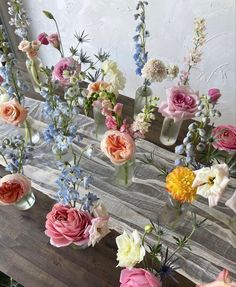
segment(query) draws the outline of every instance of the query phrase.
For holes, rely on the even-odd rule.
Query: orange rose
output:
[[[94,93],[106,90],[106,89],[111,85],[103,81],[98,81],[94,83],[90,83],[88,86],[89,96],[93,93]]]
[[[20,174],[9,174],[11,175],[7,175],[0,179],[0,203],[5,204],[3,205],[11,204],[15,203],[22,199],[22,198],[26,193],[30,191],[31,187],[31,182],[24,176]]]
[[[127,162],[132,159],[133,156],[135,151],[135,143],[131,136],[127,133],[123,133],[119,131],[115,130],[110,130],[105,133],[105,134],[103,139],[101,143],[101,149],[104,153],[111,161],[113,163],[116,165],[121,165]]]
[[[16,99],[15,99],[8,101],[1,104],[0,107],[0,116],[5,122],[9,124],[16,125],[16,126],[23,123],[25,120],[27,116],[27,110],[22,106],[19,103]]]

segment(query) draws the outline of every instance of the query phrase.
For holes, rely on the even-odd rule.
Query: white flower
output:
[[[89,230],[89,239],[88,246],[92,246],[91,245],[94,247],[96,243],[97,243],[109,233],[110,233],[110,231],[108,227],[108,224],[109,216],[105,217],[97,217],[92,219],[91,222],[92,224]]]
[[[124,231],[122,235],[118,236],[116,239],[116,243],[118,247],[117,256],[117,261],[119,262],[117,266],[123,267],[130,268],[134,267],[137,263],[140,263],[143,259],[145,255],[146,252],[144,246],[142,245],[142,241],[136,229],[130,235],[128,234]]]
[[[228,201],[224,204],[230,208],[236,213],[236,189],[235,191],[231,198],[227,200]]]
[[[168,77],[171,79],[173,79],[177,77],[179,72],[179,67],[176,65],[168,65],[167,68]]]
[[[225,164],[217,164],[210,167],[205,167],[199,170],[193,172],[197,175],[196,176],[194,180],[192,187],[197,187],[197,194],[198,194],[206,198],[208,198],[210,208],[211,207],[216,206],[228,183],[230,179],[229,178],[229,170],[227,165]]]
[[[165,64],[161,61],[157,59],[151,59],[145,64],[142,70],[142,76],[148,80],[152,82],[162,82],[167,76],[167,70]]]
[[[102,66],[102,70],[105,75],[107,74],[114,73],[116,72],[118,68],[117,67],[117,63],[111,60],[107,60],[103,62]]]
[[[4,103],[5,102],[9,101],[10,98],[8,94],[7,93],[7,92],[4,88],[0,87],[0,104]]]

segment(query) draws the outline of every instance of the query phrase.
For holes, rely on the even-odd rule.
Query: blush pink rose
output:
[[[215,140],[212,144],[215,149],[229,151],[235,151],[236,149],[236,126],[228,125],[222,125],[218,126],[212,130],[212,135]]]
[[[54,48],[59,49],[60,49],[60,42],[59,37],[57,33],[52,33],[54,34],[49,35],[47,38],[49,42]]]
[[[215,104],[216,104],[218,100],[221,96],[221,94],[220,90],[216,88],[211,88],[213,89],[208,90],[208,95],[210,96],[211,100],[212,103]]]
[[[19,104],[19,102],[15,99],[8,101],[1,104],[0,107],[0,117],[4,122],[17,126],[23,123],[27,117],[28,110]]]
[[[63,86],[69,85],[70,83],[70,76],[74,75],[75,73],[79,73],[81,70],[81,65],[71,57],[67,57],[69,58],[61,58],[60,60],[55,66],[52,73],[54,80],[57,80]],[[67,75],[64,74],[66,73]]]
[[[178,87],[173,87],[167,90],[167,102],[165,102],[165,101],[160,104],[159,111],[162,115],[162,116],[172,118],[175,120],[182,120],[191,119],[195,117],[195,114],[197,110],[197,102],[199,98],[198,92],[195,92],[190,88],[186,86],[176,86]]]
[[[92,217],[88,212],[79,210],[79,209],[68,206],[64,206],[60,204],[55,204],[50,212],[47,214],[45,226],[46,227],[45,234],[50,238],[50,242],[52,246],[58,247],[62,247],[67,246],[73,243],[74,244],[80,246],[88,244],[89,240],[89,230],[91,227],[91,223]]]
[[[9,174],[11,175],[7,175],[0,179],[0,202],[4,205],[14,204],[15,203],[22,199],[23,198],[25,194],[29,192],[31,188],[31,182],[24,176],[20,174]]]
[[[110,130],[105,133],[104,137],[101,142],[101,149],[104,153],[111,161],[113,164],[117,165],[121,165],[127,162],[132,159],[133,156],[135,151],[135,143],[131,136],[129,134],[120,132],[121,131],[114,130]]]
[[[221,271],[215,281],[211,283],[200,285],[196,285],[196,287],[236,287],[236,282],[232,282],[230,279],[229,273],[228,270],[224,269],[225,270]]]
[[[120,283],[121,283],[120,287],[161,287],[161,284],[160,279],[155,276],[150,272],[144,269],[140,268],[136,268],[128,269],[126,268],[121,271],[120,279]]]
[[[37,38],[39,42],[40,40],[41,44],[46,45],[50,44],[49,43],[48,36],[45,32],[41,33],[40,33]]]

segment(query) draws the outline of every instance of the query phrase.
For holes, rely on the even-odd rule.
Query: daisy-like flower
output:
[[[211,207],[216,206],[228,183],[230,179],[229,178],[229,170],[227,164],[217,164],[210,167],[205,167],[199,170],[195,171],[194,172],[196,176],[195,180],[193,182],[192,186],[193,188],[197,188],[197,194],[198,194],[206,198],[208,198],[209,203],[209,207]]]
[[[167,69],[164,63],[161,61],[157,59],[151,59],[145,64],[142,70],[142,75],[143,77],[151,82],[162,82],[167,76]]]
[[[187,202],[192,203],[192,202],[196,197],[197,188],[193,187],[192,187],[195,176],[194,172],[190,169],[186,167],[178,166],[180,167],[177,167],[171,172],[167,175],[166,180],[166,185],[167,191],[171,194],[174,199],[181,203]]]

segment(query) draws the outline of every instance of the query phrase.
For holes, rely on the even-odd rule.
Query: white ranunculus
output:
[[[134,267],[137,263],[140,263],[143,259],[145,255],[146,252],[144,246],[142,245],[142,241],[136,229],[130,234],[128,234],[124,231],[122,235],[118,236],[116,239],[116,243],[118,247],[117,256],[117,261],[119,262],[117,266],[123,267],[130,268]]]
[[[217,164],[210,167],[205,167],[199,170],[193,172],[197,175],[196,176],[193,182],[192,187],[196,187],[197,189],[197,194],[198,194],[206,198],[208,198],[210,208],[211,207],[216,206],[228,183],[230,179],[229,178],[229,170],[227,165],[225,164]]]

